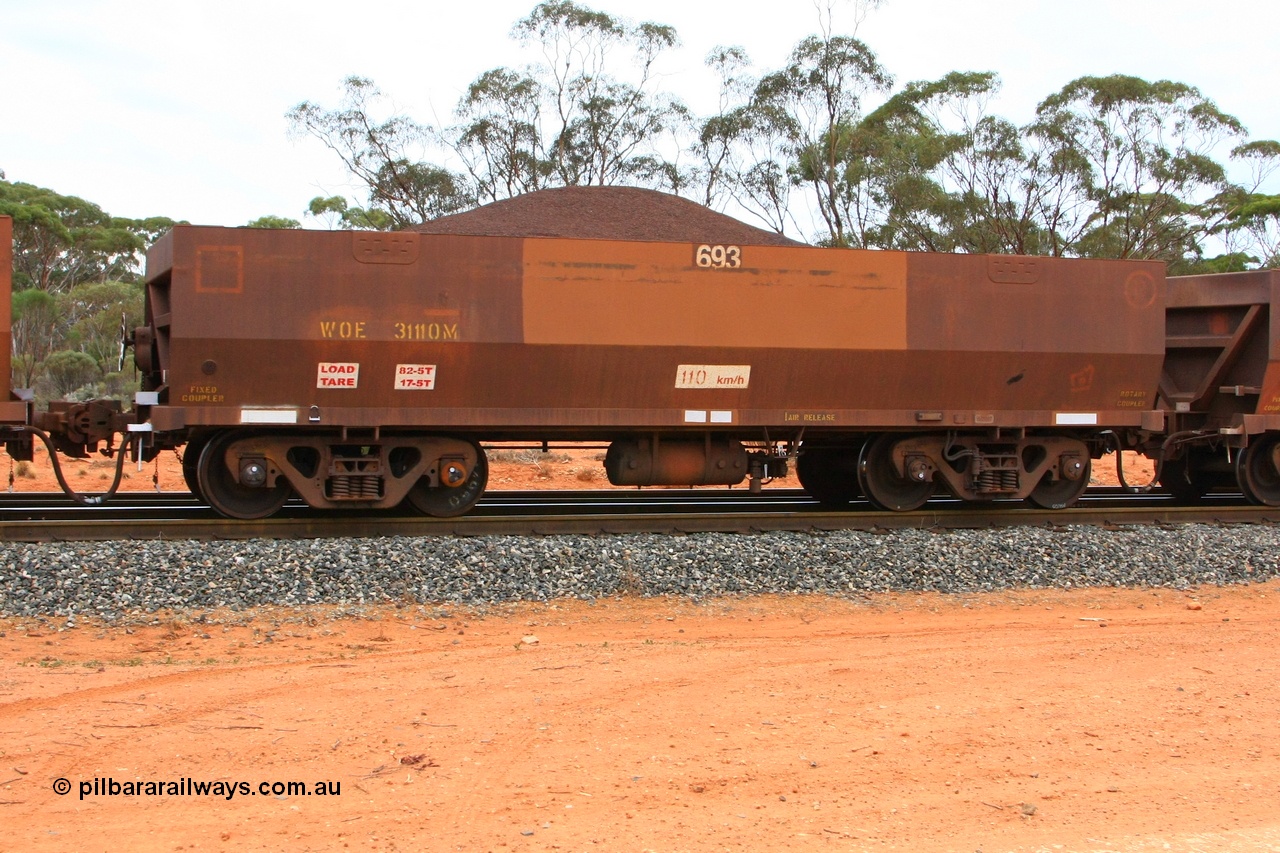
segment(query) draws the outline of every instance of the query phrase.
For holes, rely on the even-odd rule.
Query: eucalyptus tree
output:
[[[314,199],[308,213],[343,228],[404,227],[471,206],[554,186],[626,184],[681,192],[713,208],[747,211],[778,232],[798,233],[824,245],[946,251],[1162,259],[1176,272],[1280,262],[1280,205],[1265,179],[1280,165],[1280,142],[1246,141],[1244,127],[1191,85],[1119,75],[1077,78],[1041,102],[1032,121],[1022,126],[987,110],[1000,85],[991,72],[955,72],[895,89],[893,77],[855,32],[879,0],[854,0],[854,34],[836,34],[833,22],[836,0],[815,0],[820,32],[798,42],[782,67],[756,77],[742,48],[718,47],[706,59],[720,79],[719,102],[710,115],[694,118],[679,100],[660,90],[659,59],[678,43],[674,28],[649,22],[639,24],[565,0],[545,0],[514,25],[511,36],[541,58],[524,67],[494,67],[475,78],[457,105],[452,126],[440,131],[382,111],[382,95],[370,80],[352,76],[336,109],[301,103],[288,114],[294,131],[322,139],[369,190],[366,207],[352,206],[340,197]],[[1219,155],[1225,143],[1237,144],[1231,156],[1254,171],[1251,182],[1234,183]],[[462,172],[452,172],[424,155],[461,161]]]
[[[910,83],[857,123],[841,129],[841,143],[836,149],[846,185],[857,190],[857,228],[862,245],[924,251],[987,251],[992,245],[984,226],[989,204],[972,165],[979,161],[973,113],[981,114],[981,101],[998,86],[994,73],[952,73],[939,80]]]
[[[715,113],[697,120],[689,148],[695,160],[694,175],[700,202],[717,210],[733,203],[779,233],[797,227],[791,209],[791,192],[796,185],[790,169],[794,147],[790,124],[777,106],[752,100],[759,81],[749,72],[750,60],[742,47],[718,46],[707,55],[706,64],[715,71],[719,79],[718,104]]]
[[[0,180],[0,213],[14,217],[14,291],[11,298],[12,387],[39,388],[42,394],[62,395],[68,383],[82,376],[101,378],[116,368],[120,344],[122,316],[136,324],[142,320],[142,251],[176,222],[166,217],[131,219],[111,216],[95,203],[34,185]]]
[[[1236,229],[1245,231],[1250,237],[1252,246],[1256,248],[1257,254],[1249,255],[1249,259],[1260,263],[1261,267],[1280,268],[1280,194],[1252,194],[1235,213],[1232,224]]]
[[[60,346],[72,349],[88,356],[94,365],[100,378],[118,370],[122,329],[134,329],[144,322],[144,286],[141,281],[129,282],[108,281],[82,284],[58,296],[58,313],[64,330]]]
[[[1062,182],[1055,173],[1042,167],[1044,151],[1024,130],[1007,119],[989,113],[988,106],[1001,84],[993,72],[952,72],[937,80],[910,83],[865,120],[866,132],[875,142],[864,167],[882,209],[883,225],[872,233],[871,242],[879,247],[951,252],[1047,254],[1046,224],[1041,215],[1062,194]]]
[[[715,208],[732,192],[732,185],[743,169],[736,144],[743,131],[743,106],[755,82],[746,71],[750,66],[750,60],[745,50],[737,46],[717,46],[705,57],[705,64],[716,72],[719,81],[718,102],[715,113],[700,118],[690,149],[698,160],[697,173],[701,185],[700,200],[704,206]]]
[[[301,224],[299,220],[275,215],[265,215],[248,222],[244,227],[258,229],[295,229],[300,228]]]
[[[796,185],[806,188],[827,234],[823,242],[837,246],[866,246],[867,230],[874,215],[868,189],[847,166],[848,152],[858,144],[854,136],[863,117],[867,95],[886,93],[894,80],[866,44],[850,36],[809,36],[794,47],[786,67],[762,77],[753,92],[751,128],[786,139],[789,150],[788,172]]]
[[[33,287],[13,292],[11,299],[11,319],[12,369],[11,388],[32,388],[40,375],[44,360],[59,346],[64,335],[64,327],[60,322],[59,305],[54,295],[46,290]]]
[[[1222,259],[1217,260],[1217,267],[1242,269],[1249,264],[1259,264],[1264,267],[1280,267],[1280,194],[1265,192],[1264,188],[1272,185],[1274,177],[1280,170],[1280,142],[1273,140],[1254,140],[1238,146],[1231,152],[1232,159],[1245,168],[1249,174],[1245,182],[1231,187],[1210,203],[1216,207],[1222,222],[1216,234],[1221,238],[1226,250]]]
[[[319,219],[330,229],[353,230],[388,230],[394,227],[391,217],[385,211],[375,208],[367,209],[349,204],[343,196],[321,197],[312,198],[305,215]]]
[[[53,292],[67,291],[80,282],[131,278],[138,276],[142,251],[160,233],[173,225],[173,220],[161,217],[138,220],[110,216],[100,206],[80,198],[30,184],[0,180],[0,214],[12,216],[14,221],[14,267],[16,288],[32,287]]]
[[[545,94],[543,84],[529,73],[506,68],[497,68],[485,72],[470,84],[456,111],[461,124],[454,129],[453,148],[457,151],[474,183],[480,201],[495,201],[541,189],[552,184],[552,163],[544,140],[542,112]]]
[[[1042,147],[1033,180],[1058,186],[1058,192],[1046,195],[1039,214],[1047,229],[1049,254],[1096,257],[1160,259],[1173,262],[1196,253],[1203,238],[1221,225],[1210,200],[1231,188],[1225,168],[1212,154],[1220,143],[1245,136],[1243,125],[1190,85],[1164,80],[1152,82],[1128,75],[1077,78],[1043,101],[1025,133]]]
[[[543,59],[521,70],[502,67],[483,72],[470,86],[455,111],[459,122],[450,132],[451,145],[465,164],[482,200],[495,200],[551,186],[605,185],[628,183],[679,190],[690,179],[669,156],[679,147],[673,141],[690,116],[683,102],[657,89],[654,68],[661,54],[679,43],[673,27],[651,22],[635,23],[564,0],[540,3],[513,27],[512,36],[522,45],[536,49]]]
[[[58,399],[68,398],[78,389],[91,383],[96,378],[97,366],[92,356],[77,350],[59,350],[49,355],[42,364],[42,371],[51,396]]]
[[[370,79],[352,76],[343,81],[341,101],[336,108],[326,108],[308,100],[298,104],[286,114],[292,133],[300,136],[309,135],[319,140],[338,156],[350,174],[366,186],[370,208],[384,211],[389,227],[405,228],[439,216],[465,209],[474,204],[474,192],[464,176],[422,159],[423,152],[437,142],[434,131],[404,115],[396,114],[379,118],[383,94]]]

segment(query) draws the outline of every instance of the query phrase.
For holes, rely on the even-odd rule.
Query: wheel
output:
[[[1277,457],[1280,453],[1280,434],[1265,433],[1250,441],[1249,445],[1238,454],[1236,462],[1236,475],[1238,483],[1246,498],[1252,503],[1270,506],[1280,506],[1280,470],[1277,463]]]
[[[182,459],[182,471],[185,482],[193,496],[198,500],[204,501],[205,499],[200,489],[198,470],[199,463],[202,451],[208,440],[208,436],[200,435],[191,438],[183,448]]]
[[[923,482],[909,479],[899,475],[893,463],[893,450],[899,438],[890,434],[884,434],[869,440],[860,453],[858,465],[858,480],[861,489],[871,503],[881,509],[895,511],[909,511],[921,507],[934,491],[934,484],[931,478]]]
[[[226,454],[234,443],[252,436],[241,432],[228,432],[210,437],[204,445],[197,464],[197,481],[202,497],[218,512],[227,517],[241,519],[258,519],[265,518],[277,512],[290,496],[292,490],[287,480],[281,476],[274,487],[254,487],[241,485],[226,464]]]
[[[1072,480],[1061,477],[1056,479],[1052,478],[1051,472],[1047,472],[1027,497],[1026,500],[1031,504],[1042,509],[1053,510],[1064,509],[1075,503],[1088,487],[1091,471],[1091,459],[1085,458],[1080,478]]]
[[[858,483],[856,454],[851,451],[832,448],[812,448],[801,453],[798,458],[796,472],[802,487],[810,496],[824,504],[842,506],[858,498],[861,494]]]
[[[418,511],[426,515],[443,518],[459,516],[473,508],[483,494],[487,484],[487,459],[483,449],[473,443],[477,462],[464,483],[452,488],[441,486],[431,487],[426,478],[420,479],[409,491],[408,500]]]
[[[1159,484],[1180,503],[1197,503],[1208,493],[1210,486],[1205,477],[1197,471],[1191,453],[1186,453],[1177,459],[1166,459],[1161,466]]]

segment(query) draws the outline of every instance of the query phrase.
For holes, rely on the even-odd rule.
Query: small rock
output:
[[[1037,808],[1034,804],[1026,803],[1025,802],[1020,804],[1021,813],[1025,816],[1032,816],[1037,812]]]
[[[9,544],[0,562],[0,619],[51,617],[78,623],[90,618],[124,626],[131,635],[139,624],[161,624],[145,615],[163,610],[191,610],[198,625],[212,608],[338,604],[346,615],[357,616],[370,604],[431,605],[435,620],[459,618],[450,608],[569,598],[592,602],[617,592],[620,572],[643,579],[644,593],[696,599],[717,595],[799,593],[842,596],[881,591],[952,593],[1096,586],[1178,589],[1186,609],[1201,610],[1197,588],[1268,580],[1280,574],[1274,555],[1280,547],[1280,531],[1243,526],[1221,528],[1192,524],[1169,530],[1143,525],[1116,531],[1074,525],[1055,532],[1024,528],[937,533],[915,530],[874,533],[852,530],[816,534],[780,531],[751,535],[704,533],[674,539],[653,534],[388,538],[374,546],[361,539],[195,541],[171,540],[104,543],[90,551],[78,543]],[[465,622],[446,626],[461,639]]]
[[[539,643],[539,638],[535,635],[530,634],[523,637],[521,641],[524,645],[534,645]]]

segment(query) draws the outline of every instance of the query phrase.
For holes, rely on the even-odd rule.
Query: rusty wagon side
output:
[[[776,475],[797,460],[802,483],[821,499],[844,500],[862,491],[881,505],[903,510],[924,500],[938,481],[964,498],[1025,497],[1063,506],[1079,494],[1107,429],[1134,443],[1163,421],[1152,409],[1163,356],[1163,270],[1155,263],[919,254],[779,246],[401,233],[276,231],[178,226],[148,252],[147,323],[134,333],[135,357],[144,378],[134,433],[146,431],[146,453],[185,442],[191,485],[226,515],[268,515],[293,490],[315,506],[394,506],[406,498],[428,513],[465,512],[484,488],[483,440],[587,440],[611,442],[605,468],[615,484],[729,484]]]

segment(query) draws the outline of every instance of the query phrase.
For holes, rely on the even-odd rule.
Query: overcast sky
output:
[[[372,78],[402,111],[421,121],[447,122],[465,86],[486,69],[530,61],[509,36],[512,24],[533,9],[534,0],[343,2],[75,0],[0,0],[0,167],[8,178],[87,198],[119,217],[165,215],[202,224],[241,225],[266,213],[299,218],[314,195],[348,194],[361,203],[335,158],[315,140],[289,138],[284,114],[303,99],[336,106],[341,79],[353,74]],[[886,0],[857,31],[900,82],[936,78],[952,70],[996,71],[1004,87],[990,111],[1024,124],[1038,101],[1078,76],[1123,73],[1192,84],[1247,126],[1253,138],[1280,139],[1280,75],[1275,64],[1280,2],[1269,0]],[[663,62],[661,86],[702,112],[714,106],[715,84],[702,67],[707,51],[720,44],[744,46],[760,71],[779,67],[796,41],[817,31],[817,14],[811,0],[580,0],[580,4],[630,18],[673,25],[683,45]],[[852,23],[851,6],[837,6],[837,22]]]

